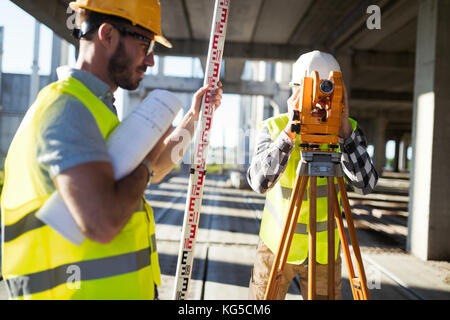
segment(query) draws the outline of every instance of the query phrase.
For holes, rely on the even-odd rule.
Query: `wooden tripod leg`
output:
[[[367,285],[367,281],[365,273],[359,245],[354,226],[353,219],[349,203],[347,192],[345,187],[345,183],[343,177],[338,177],[338,184],[341,195],[344,210],[351,242],[355,256],[357,264],[358,271],[360,279],[360,286],[362,290],[364,300],[369,300],[370,296],[369,291]]]
[[[333,197],[334,181],[334,177],[327,177],[327,218],[328,252],[328,300],[335,300],[335,231],[334,214]]]
[[[265,294],[264,300],[276,300],[281,279],[287,259],[298,218],[309,178],[307,176],[303,177],[299,175],[296,178],[294,188],[289,203],[288,212],[278,248],[272,267],[271,272]]]
[[[359,300],[358,293],[353,283],[353,279],[356,278],[351,257],[349,246],[346,234],[342,216],[340,210],[339,203],[336,191],[333,187],[332,193],[334,206],[334,212],[342,245],[343,250],[349,277],[351,290],[352,290],[352,294],[355,300]]]
[[[316,209],[317,187],[317,177],[311,176],[310,178],[309,209],[309,244],[308,267],[308,300],[316,300]]]

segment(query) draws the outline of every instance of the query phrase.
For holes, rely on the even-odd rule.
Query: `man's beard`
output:
[[[109,62],[108,68],[109,78],[118,86],[124,89],[129,90],[135,90],[138,88],[141,81],[140,79],[133,79],[133,74],[134,72],[131,67],[133,64],[133,59],[128,56],[123,45],[122,41],[120,41],[119,45],[114,54],[111,58]],[[148,68],[146,66],[142,66],[135,71],[144,71]]]

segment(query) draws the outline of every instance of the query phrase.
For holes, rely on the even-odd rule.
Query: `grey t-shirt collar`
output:
[[[110,90],[110,87],[103,81],[94,75],[86,71],[69,67],[67,66],[63,66],[56,69],[59,80],[66,79],[72,77],[76,79],[85,85],[92,93],[106,104],[108,108],[116,114],[117,114],[116,109],[113,104],[114,102],[114,98],[113,94]]]

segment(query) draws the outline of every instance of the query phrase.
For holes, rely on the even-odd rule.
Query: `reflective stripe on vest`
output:
[[[73,270],[79,270],[79,277],[78,281],[82,281],[95,280],[124,274],[137,271],[150,265],[150,248],[146,248],[139,251],[100,259],[79,261],[43,271],[11,278],[6,280],[10,294],[12,298],[18,298],[22,296],[26,296],[45,291],[61,285],[66,285],[68,280],[68,271]]]
[[[11,225],[4,225],[4,237],[3,242],[9,242],[32,230],[45,226],[46,224],[44,223],[35,216],[37,209],[26,215],[21,219],[15,223]]]
[[[105,140],[119,122],[116,116],[94,95],[80,82],[72,77],[50,84],[40,92],[36,101],[27,112],[11,144],[5,163],[5,181],[1,199],[2,238],[2,272],[12,298],[39,299],[154,299],[154,285],[160,285],[160,270],[156,247],[155,229],[153,211],[144,198],[140,209],[132,215],[123,229],[109,244],[100,244],[88,239],[79,247],[73,245],[52,229],[36,218],[35,213],[48,199],[51,188],[45,185],[35,156],[37,131],[45,119],[44,114],[52,111],[49,107],[63,94],[71,94],[90,110]]]
[[[285,221],[280,214],[278,209],[272,204],[267,197],[265,203],[265,208],[272,216],[277,222],[281,230],[284,227]],[[308,224],[306,223],[297,222],[295,233],[296,234],[308,235]],[[317,199],[322,198],[327,198],[327,185],[317,186]],[[328,225],[327,221],[316,222],[316,232],[326,232],[328,229]],[[282,195],[284,200],[289,201],[292,190],[291,188],[282,187]],[[308,196],[306,191],[303,197],[303,201],[308,201],[309,194]],[[339,192],[337,183],[335,187],[337,193]]]
[[[286,216],[290,197],[296,176],[296,171],[300,158],[299,138],[297,135],[297,139],[291,152],[287,167],[275,186],[266,194],[266,200],[261,223],[260,236],[266,245],[275,253],[278,247]],[[326,264],[328,259],[327,233],[327,186],[326,179],[317,178],[317,212],[316,221],[317,232],[316,236],[317,242],[316,261],[321,264]],[[294,264],[300,264],[307,258],[308,250],[309,196],[309,182],[303,200],[303,202],[292,243],[290,251],[286,262]],[[284,114],[267,120],[264,123],[267,127],[273,141],[278,137],[282,130],[287,126],[288,120],[288,115]],[[335,230],[335,257],[337,258],[339,243],[339,236],[337,228]],[[356,122],[352,119],[350,119],[353,129],[356,130]],[[340,195],[337,188],[339,200],[340,202]]]

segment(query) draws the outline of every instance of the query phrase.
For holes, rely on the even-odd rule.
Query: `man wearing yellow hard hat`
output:
[[[171,48],[170,42],[163,36],[161,29],[160,4],[158,0],[78,0],[69,4],[76,11],[78,24],[73,33],[80,41],[79,54],[75,68],[62,67],[58,69],[59,80],[43,89],[25,117],[11,144],[5,163],[5,182],[1,200],[2,222],[2,272],[12,299],[155,299],[161,279],[156,244],[153,210],[143,199],[144,191],[151,176],[158,182],[176,165],[171,156],[182,132],[190,131],[192,137],[200,110],[201,98],[208,90],[207,85],[195,92],[191,107],[177,128],[163,136],[141,164],[125,177],[116,181],[105,141],[119,123],[114,105],[113,93],[119,87],[130,90],[136,89],[143,78],[147,68],[154,65],[154,41]],[[80,246],[74,245],[48,225],[39,220],[35,214],[47,201],[56,189],[59,193],[78,227],[87,238]],[[216,107],[220,106],[222,91],[219,87],[211,96]]]

